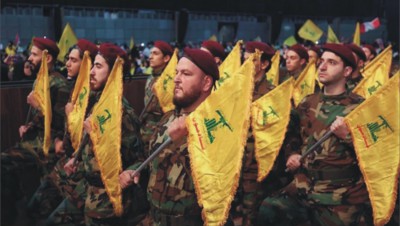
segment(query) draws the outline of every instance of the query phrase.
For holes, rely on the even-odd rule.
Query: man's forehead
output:
[[[299,57],[299,56],[296,52],[292,50],[288,50],[286,54],[288,55],[286,56],[295,56]]]
[[[95,60],[94,64],[105,64],[106,62],[105,58],[101,55],[99,54],[97,54],[95,58]]]
[[[321,57],[323,59],[331,59],[340,60],[341,58],[339,56],[332,52],[328,51],[324,51]]]
[[[159,48],[154,46],[153,48],[152,46],[151,52],[156,52],[161,53],[162,52]]]
[[[177,67],[177,69],[182,70],[187,70],[192,71],[192,72],[197,70],[201,71],[202,70],[190,60],[186,57],[182,57],[179,61]]]

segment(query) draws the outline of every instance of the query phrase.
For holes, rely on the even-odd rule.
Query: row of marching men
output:
[[[152,74],[145,85],[145,109],[138,115],[122,95],[122,76],[129,68],[127,54],[114,44],[104,43],[98,46],[82,38],[70,51],[66,65],[68,73],[67,80],[52,69],[58,54],[58,46],[50,39],[34,38],[29,60],[32,70],[38,75],[33,90],[26,99],[30,105],[29,120],[18,129],[22,140],[17,145],[2,152],[2,180],[16,183],[2,183],[2,199],[12,217],[19,185],[18,174],[31,167],[40,167],[43,176],[39,187],[27,205],[29,216],[48,225],[234,225],[228,209],[238,203],[243,215],[243,225],[303,224],[319,225],[380,224],[388,222],[392,214],[396,197],[379,196],[388,210],[382,214],[377,209],[374,187],[369,182],[383,179],[379,177],[366,179],[368,169],[363,169],[359,151],[355,149],[353,132],[346,116],[364,102],[364,98],[375,98],[374,92],[391,88],[398,75],[389,80],[387,55],[391,57],[390,47],[363,68],[367,57],[357,45],[327,44],[317,51],[318,60],[309,60],[307,49],[300,45],[293,45],[285,54],[287,68],[279,70],[279,54],[265,42],[249,42],[245,44],[244,63],[241,62],[241,40],[227,57],[219,42],[205,41],[200,49],[185,49],[183,57],[178,60],[177,53],[167,42],[156,41],[149,57]],[[390,154],[398,147],[398,124],[381,115],[383,125],[366,123],[374,143],[382,132],[395,141],[387,149]],[[390,168],[387,185],[395,192],[397,185],[399,152]],[[306,150],[324,137],[324,142],[311,151]],[[385,74],[369,83],[369,78],[380,73]],[[353,88],[360,91],[361,96],[352,92]],[[398,100],[398,89],[393,93]],[[274,96],[278,101],[270,103]]]

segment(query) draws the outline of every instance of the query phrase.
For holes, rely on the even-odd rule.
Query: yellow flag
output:
[[[323,31],[314,23],[309,18],[300,29],[299,28],[298,34],[301,38],[315,42],[319,40],[323,33]]]
[[[291,78],[280,85],[254,102],[252,103],[251,114],[252,122],[251,120],[253,134],[255,141],[255,155],[258,165],[258,181],[262,181],[269,173],[275,161],[284,140],[287,126],[289,122],[290,116],[291,104],[290,100],[292,96],[294,79]]]
[[[212,36],[210,36],[209,40],[216,41],[218,41],[217,37],[214,33]]]
[[[353,92],[365,98],[368,98],[375,92],[380,88],[389,80],[389,76],[392,60],[392,48],[393,47],[389,46],[383,51],[366,66],[362,72],[364,78],[360,82],[354,89]]]
[[[123,60],[119,57],[118,57],[109,76],[105,87],[97,104],[93,107],[93,111],[90,120],[92,130],[89,134],[93,145],[94,154],[99,165],[102,180],[104,184],[111,203],[112,203],[116,216],[121,216],[123,212],[122,201],[122,190],[119,181],[119,176],[122,170],[122,165],[120,152],[121,140],[122,105],[122,97],[123,87],[122,70]]]
[[[297,106],[305,96],[314,93],[316,79],[315,81],[316,70],[316,66],[314,61],[310,61],[307,65],[303,70],[295,82],[294,86],[293,97],[294,102],[295,106]]]
[[[240,39],[236,44],[232,50],[219,67],[220,78],[216,83],[216,87],[217,89],[224,83],[232,77],[236,71],[240,68],[241,64],[241,46],[243,43],[242,39],[241,41]]]
[[[267,79],[270,83],[271,84],[275,86],[278,86],[279,82],[279,70],[280,56],[280,52],[279,50],[275,52],[275,53],[271,60],[271,66],[269,70],[266,74]]]
[[[175,88],[174,80],[176,73],[176,68],[178,61],[178,56],[177,58],[178,50],[176,49],[170,60],[168,64],[160,76],[160,78],[155,82],[154,87],[154,93],[158,99],[161,107],[164,113],[169,111],[175,109],[175,105],[173,104],[174,86]]]
[[[398,190],[399,164],[400,157],[399,146],[399,140],[400,136],[399,129],[399,73],[389,80],[389,82],[368,99],[350,113],[345,119],[350,129],[359,165],[367,187],[373,211],[374,225],[383,225],[388,222],[393,212],[396,200]]]
[[[235,74],[235,79],[231,79],[219,89],[211,94],[195,111],[190,114],[186,120],[189,133],[188,140],[188,147],[190,160],[192,168],[192,174],[199,205],[203,207],[202,214],[204,217],[205,225],[223,225],[228,217],[230,206],[236,192],[240,175],[244,146],[246,143],[249,126],[250,109],[254,84],[254,65],[253,61],[254,57],[260,58],[260,53],[258,52],[248,58],[241,67]]]
[[[49,78],[47,60],[47,55],[48,53],[46,49],[42,53],[42,57],[41,66],[37,75],[33,91],[33,97],[39,105],[39,111],[43,114],[44,118],[44,134],[43,147],[43,151],[46,156],[48,155],[49,149],[51,142],[51,127],[52,115],[51,102],[50,93]]]
[[[284,45],[289,46],[289,47],[296,44],[297,42],[294,36],[291,36],[286,39],[285,40],[283,44]]]
[[[134,46],[134,38],[132,37],[130,38],[130,42],[129,49],[131,50]]]
[[[358,21],[356,24],[356,26],[353,38],[353,43],[357,45],[358,46],[360,46],[360,25]]]
[[[88,103],[90,91],[90,72],[92,64],[91,62],[90,53],[87,51],[85,51],[83,59],[81,63],[79,74],[77,78],[75,86],[71,98],[71,102],[74,107],[72,112],[68,115],[67,120],[67,127],[70,134],[72,145],[75,151],[79,148],[82,137],[83,131],[83,123],[85,118],[85,114]]]
[[[61,62],[64,62],[64,58],[65,56],[68,52],[71,47],[76,44],[78,40],[70,25],[67,23],[64,29],[61,37],[59,41],[58,46],[60,50],[57,60]]]
[[[330,25],[328,25],[327,37],[327,41],[325,42],[330,43],[340,43],[336,35]]]

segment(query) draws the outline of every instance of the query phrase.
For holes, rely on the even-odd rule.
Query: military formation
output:
[[[20,173],[31,166],[39,169],[41,177],[40,185],[28,202],[27,213],[35,225],[133,225],[182,226],[205,225],[197,198],[188,149],[188,131],[185,124],[186,117],[208,98],[220,76],[219,66],[227,55],[222,45],[215,41],[205,40],[199,49],[184,48],[176,68],[173,98],[174,110],[163,112],[154,90],[154,85],[170,61],[175,51],[171,45],[164,41],[155,41],[150,53],[149,61],[152,72],[147,79],[144,96],[144,110],[137,113],[126,99],[122,96],[121,142],[119,153],[122,161],[122,170],[118,176],[122,191],[122,215],[116,214],[105,185],[99,162],[95,154],[94,143],[87,135],[83,136],[78,152],[73,146],[66,119],[74,109],[71,99],[85,51],[89,53],[93,66],[90,70],[90,89],[85,94],[89,95],[83,126],[84,134],[88,134],[93,129],[89,123],[93,109],[100,98],[118,57],[124,60],[123,73],[129,73],[130,67],[127,53],[119,47],[110,43],[95,44],[82,38],[70,50],[66,59],[67,78],[56,72],[54,66],[59,50],[55,42],[47,38],[35,37],[29,59],[32,73],[38,74],[44,52],[48,52],[47,59],[52,112],[51,131],[52,144],[49,155],[43,153],[44,127],[44,117],[38,109],[40,104],[29,94],[26,99],[31,108],[27,123],[19,128],[20,142],[1,153],[2,207],[10,208],[8,218],[16,218],[16,203],[21,196]],[[366,45],[362,48],[353,44],[329,44],[307,48],[299,43],[290,47],[283,53],[279,73],[279,84],[290,78],[297,79],[310,59],[316,63],[320,87],[317,82],[314,93],[307,96],[296,107],[293,103],[289,121],[282,147],[269,175],[261,182],[257,181],[258,166],[255,156],[254,138],[250,127],[244,151],[238,189],[226,225],[373,225],[372,210],[365,182],[360,170],[349,130],[343,118],[365,100],[351,91],[363,78],[361,74],[364,65],[377,55],[372,46]],[[255,68],[253,102],[265,95],[276,87],[267,80],[266,73],[271,69],[272,59],[276,50],[266,43],[255,41],[243,43],[243,61],[256,52],[261,51],[260,59],[253,62]],[[170,137],[172,141],[140,173],[136,173],[137,168]],[[303,159],[302,154],[328,131],[333,133],[324,144]],[[395,211],[390,223],[398,225],[398,215]],[[241,216],[239,224],[237,216]]]

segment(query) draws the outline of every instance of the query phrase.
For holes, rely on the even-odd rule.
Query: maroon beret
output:
[[[299,55],[299,57],[307,60],[308,62],[309,56],[307,50],[300,44],[296,44],[294,45],[290,47],[289,46],[289,50],[291,50],[295,52]]]
[[[106,60],[110,67],[111,70],[114,65],[115,61],[117,58],[117,56],[119,56],[124,60],[123,71],[124,74],[129,72],[130,65],[129,62],[128,57],[125,51],[120,48],[120,47],[110,43],[102,43],[99,48],[98,54],[104,57],[105,61]]]
[[[254,42],[247,42],[245,48],[246,52],[253,53],[255,52],[255,49],[257,49],[263,52],[263,54],[268,55],[266,56],[271,57],[275,54],[275,50],[267,44],[262,42],[252,41]]]
[[[335,53],[337,55],[350,66],[353,68],[353,71],[357,66],[355,58],[352,53],[351,49],[341,44],[337,44],[329,43],[330,44],[326,44],[321,48],[325,51],[323,52],[327,51]]]
[[[352,43],[350,44],[346,44],[346,48],[347,47],[353,52],[361,59],[364,61],[366,61],[366,56],[363,50],[358,46]]]
[[[56,60],[59,53],[59,49],[57,45],[53,40],[46,38],[35,37],[34,39],[33,37],[33,46],[35,46],[41,50],[43,50],[42,51],[46,49],[51,56]]]
[[[208,53],[204,51],[199,49],[195,49],[185,48],[184,51],[185,55],[183,56],[187,58],[191,61],[203,71],[206,75],[211,75],[214,79],[214,81],[219,79],[219,71],[218,66],[212,56]]]
[[[363,47],[369,49],[371,53],[375,56],[377,56],[376,50],[375,49],[372,45],[366,44],[364,45],[363,46]]]
[[[94,58],[98,52],[98,50],[97,46],[93,43],[85,39],[79,39],[77,43],[77,47],[78,47],[80,51],[84,53],[86,50],[89,51],[90,56],[93,60]]]
[[[161,52],[165,55],[167,55],[172,56],[172,55],[174,51],[172,47],[167,42],[161,41],[155,41],[154,43],[154,47],[155,47],[161,50]]]
[[[206,40],[205,42],[204,40],[201,46],[205,48],[210,51],[213,56],[216,57],[220,57],[222,60],[225,56],[225,52],[223,46],[219,43],[215,41],[210,40]]]

